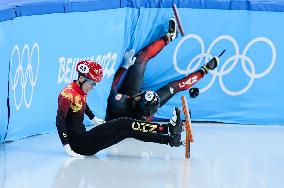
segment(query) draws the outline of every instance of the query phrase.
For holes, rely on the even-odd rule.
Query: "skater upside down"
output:
[[[177,108],[174,109],[173,116],[169,123],[163,124],[151,123],[130,118],[124,117],[105,122],[95,117],[91,110],[87,104],[86,99],[89,92],[103,77],[103,70],[100,65],[92,61],[82,61],[77,64],[76,69],[78,73],[78,79],[72,82],[61,91],[58,97],[58,108],[56,118],[56,125],[60,139],[67,153],[71,156],[81,157],[87,155],[93,155],[101,150],[111,146],[127,138],[134,138],[146,142],[153,142],[163,144],[167,144],[176,147],[182,145],[181,139],[182,125],[180,117],[180,110]],[[87,131],[83,123],[84,115],[85,114],[93,121],[99,125]]]
[[[198,70],[190,74],[179,80],[172,81],[158,90],[156,91],[141,91],[141,87],[144,77],[144,73],[146,65],[150,59],[154,57],[168,44],[177,37],[178,33],[177,28],[177,20],[173,17],[169,22],[168,32],[161,38],[148,45],[135,55],[133,50],[126,52],[124,59],[124,65],[118,69],[114,77],[110,94],[108,98],[108,104],[106,114],[106,120],[110,120],[121,117],[129,117],[137,119],[150,121],[152,117],[158,110],[162,106],[177,93],[189,89],[190,96],[194,98],[198,96],[199,92],[198,88],[192,88],[192,86],[211,70],[216,69],[219,59],[218,57],[212,58],[208,63],[204,65]],[[121,80],[122,76],[126,71],[126,74],[123,80]],[[117,85],[121,82],[120,86]]]

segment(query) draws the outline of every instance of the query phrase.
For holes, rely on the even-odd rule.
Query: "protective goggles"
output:
[[[94,80],[87,79],[86,82],[87,83],[91,86],[93,87],[97,85],[97,82],[93,81]]]

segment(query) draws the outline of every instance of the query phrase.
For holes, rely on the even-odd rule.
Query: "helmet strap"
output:
[[[81,75],[78,75],[78,79],[80,88],[81,90],[83,85],[87,80],[84,76]],[[79,78],[81,77],[79,76],[82,76],[84,79],[85,80],[81,82]]]

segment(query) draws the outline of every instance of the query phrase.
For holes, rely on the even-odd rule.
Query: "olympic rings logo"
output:
[[[14,101],[16,109],[16,111],[20,109],[23,101],[24,99],[25,105],[28,109],[31,105],[33,96],[34,88],[36,84],[38,74],[39,66],[39,54],[40,52],[38,43],[35,42],[32,47],[31,52],[28,44],[25,44],[22,53],[19,46],[15,45],[12,51],[11,57],[10,60],[10,72],[9,76],[10,76],[11,89],[13,90],[14,96]],[[19,101],[17,100],[16,93],[17,95],[16,89],[18,85],[19,83],[21,87],[21,96]],[[34,53],[36,53],[37,57],[36,64],[33,66],[36,66],[35,72],[35,76],[34,74],[32,64]],[[29,96],[27,99],[26,88],[28,83],[29,83],[31,87],[31,91]],[[16,61],[17,67],[14,69],[14,56]],[[27,62],[27,66],[24,70],[23,63],[23,62]],[[16,70],[15,71],[15,73],[12,77],[12,70]]]
[[[226,35],[222,35],[215,39],[210,45],[206,53],[205,48],[204,42],[200,36],[195,34],[189,34],[182,38],[179,42],[174,52],[173,59],[173,64],[175,69],[178,73],[186,75],[198,69],[201,65],[203,58],[205,58],[205,62],[207,62],[213,57],[211,54],[212,48],[219,42],[223,40],[231,42],[235,50],[235,55],[230,57],[225,60],[219,71],[216,69],[219,69],[220,65],[213,71],[211,72],[213,75],[211,80],[208,85],[203,88],[200,88],[200,92],[204,92],[208,90],[213,84],[217,77],[219,78],[219,83],[223,91],[227,94],[232,96],[236,96],[241,95],[248,91],[252,85],[255,79],[264,77],[271,71],[276,62],[276,47],[270,39],[263,37],[258,37],[250,41],[245,47],[242,53],[240,53],[239,46],[237,42],[232,36]],[[271,61],[267,69],[260,73],[256,73],[255,66],[252,60],[247,55],[248,50],[253,47],[256,43],[260,43],[261,42],[266,44],[270,47],[272,54]],[[185,70],[180,68],[177,63],[177,55],[180,49],[182,44],[189,39],[194,39],[200,43],[201,53],[193,58],[188,64]],[[229,89],[225,85],[223,81],[223,77],[231,72],[236,66],[240,59],[242,68],[245,73],[250,79],[247,85],[242,89],[238,91],[234,91]],[[248,63],[250,67],[250,72],[247,66]],[[196,65],[192,66],[196,61],[197,61]],[[232,64],[228,67],[229,62]]]

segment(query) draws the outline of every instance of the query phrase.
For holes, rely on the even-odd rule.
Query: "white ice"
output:
[[[129,139],[100,152],[95,156],[82,159],[69,158],[65,153],[56,134],[49,134],[32,137],[9,143],[0,144],[0,188],[32,188],[59,187],[78,188],[83,187],[90,188],[94,187],[113,188],[144,188],[148,187],[167,188],[278,188],[284,188],[284,126],[261,126],[193,123],[192,128],[194,141],[191,145],[191,156],[189,160],[184,158],[184,147],[175,148],[165,145],[150,143],[144,143],[133,139]]]

